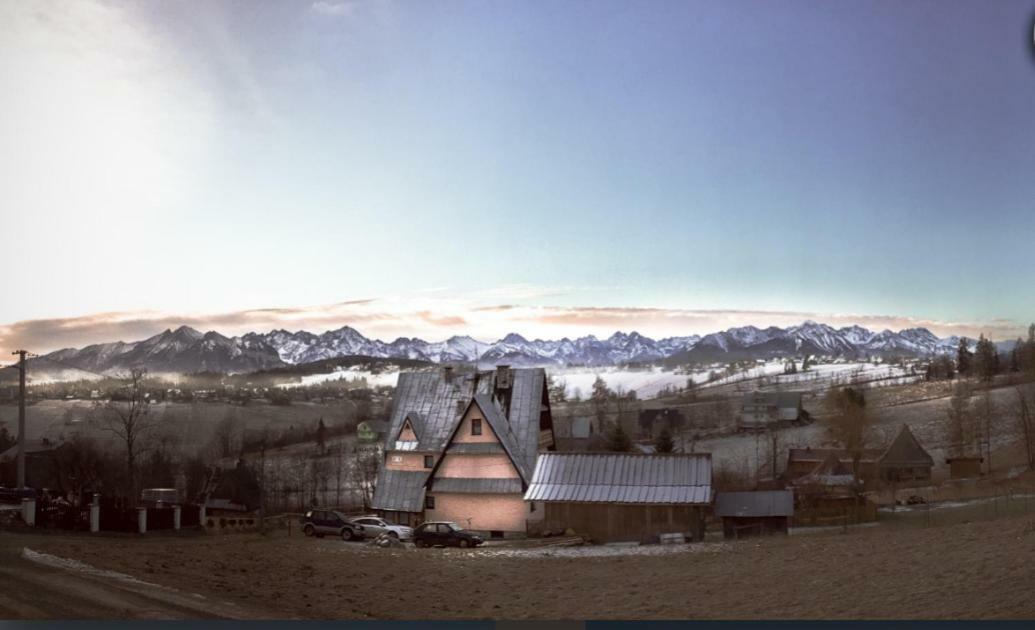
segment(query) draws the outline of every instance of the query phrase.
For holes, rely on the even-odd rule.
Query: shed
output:
[[[950,468],[950,479],[966,479],[977,478],[981,476],[981,465],[983,461],[983,457],[977,456],[958,456],[945,459]]]
[[[532,511],[542,507],[542,529],[557,531],[569,529],[601,542],[621,541],[651,542],[663,533],[681,532],[696,540],[703,539],[703,510],[712,500],[711,476],[712,466],[710,454],[541,453],[524,497]]]
[[[716,494],[715,511],[716,516],[722,518],[724,537],[728,539],[756,535],[787,534],[790,520],[794,513],[794,494],[792,490],[777,490],[773,491],[725,492]]]

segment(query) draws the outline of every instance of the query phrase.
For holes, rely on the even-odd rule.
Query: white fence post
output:
[[[173,510],[174,530],[180,530],[181,526],[181,505],[174,505]]]
[[[36,503],[35,499],[27,498],[22,498],[22,519],[28,526],[33,527],[35,526],[35,521]]]
[[[93,496],[93,501],[90,506],[90,529],[91,533],[95,533],[99,532],[100,508],[99,497],[100,495],[95,493]]]
[[[138,510],[138,530],[140,534],[145,534],[147,531],[147,507],[139,507]]]

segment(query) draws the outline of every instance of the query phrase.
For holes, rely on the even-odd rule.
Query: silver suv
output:
[[[363,525],[355,523],[339,512],[330,510],[313,509],[306,512],[302,518],[302,530],[305,535],[321,538],[327,535],[339,536],[343,540],[347,541],[364,538],[366,533]]]

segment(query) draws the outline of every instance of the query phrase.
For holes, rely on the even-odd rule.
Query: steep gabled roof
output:
[[[476,396],[482,396],[482,410],[489,422],[496,422],[493,428],[499,434],[500,419],[513,436],[511,453],[522,462],[524,470],[530,473],[538,450],[539,424],[545,381],[545,372],[542,368],[510,369],[509,410],[494,396],[496,372],[490,371],[446,374],[445,370],[400,372],[385,442],[385,449],[391,451],[406,419],[416,413],[420,427],[413,423],[419,442],[418,450],[426,452],[440,452],[444,450],[467,408]],[[493,408],[497,415],[488,417]]]
[[[394,439],[398,440],[402,431],[408,422],[419,443],[424,432],[424,423],[421,414],[412,410],[406,414],[395,435]]]
[[[385,441],[385,451],[396,451],[396,439],[408,417],[420,442],[413,451],[443,453],[458,428],[464,414],[471,404],[477,405],[521,476],[521,483],[527,483],[539,449],[539,422],[544,401],[546,375],[542,368],[509,369],[509,387],[497,391],[496,381],[500,371],[466,372],[455,370],[412,371],[400,373]],[[418,512],[423,509],[424,488],[429,478],[427,470],[404,476],[381,465],[372,508]],[[467,444],[456,451],[481,448]]]
[[[495,402],[489,396],[482,394],[477,394],[470,405],[477,405],[505,451],[517,469],[522,479],[527,483],[530,478],[535,459],[535,450],[531,454],[530,460],[511,426],[509,421],[505,418]]]
[[[903,424],[899,432],[880,459],[880,465],[888,467],[918,467],[933,466],[934,462],[932,457],[921,445],[907,425]]]
[[[476,394],[469,404],[460,415],[461,419],[468,414],[472,406],[477,408],[499,442],[499,446],[508,457],[519,475],[519,484],[526,484],[530,478],[531,470],[513,432],[496,403],[492,398],[484,394]],[[465,450],[470,444],[454,444],[453,441],[461,425],[458,421],[447,440],[446,453],[457,453]],[[445,459],[444,457],[438,460],[430,473],[429,481],[435,478],[435,474]],[[438,480],[434,480],[434,488],[443,488]],[[481,447],[488,453],[488,443],[480,443]],[[535,458],[534,451],[532,457],[533,463]]]

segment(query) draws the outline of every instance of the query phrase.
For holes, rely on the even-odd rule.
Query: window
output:
[[[434,455],[424,455],[424,468],[429,468],[427,469],[433,468],[434,464]]]
[[[394,455],[391,457],[391,461],[393,464],[397,464],[402,463],[403,459],[402,456],[398,455]]]
[[[472,418],[471,423],[471,435],[482,435],[482,420],[478,418]]]
[[[425,498],[425,509],[435,509],[435,500],[434,496],[428,495]]]
[[[536,505],[534,501],[533,501],[531,502],[530,503],[530,512],[534,513],[536,510]]]

